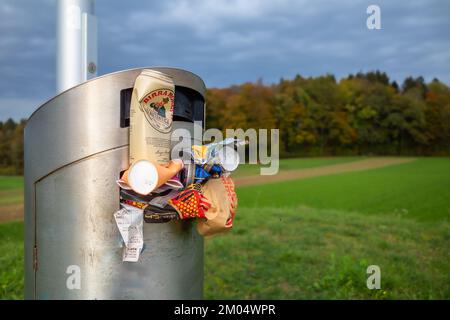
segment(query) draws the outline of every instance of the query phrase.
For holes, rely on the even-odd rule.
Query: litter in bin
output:
[[[194,183],[196,167],[196,164],[192,162],[190,163],[184,163],[184,167],[180,172],[180,180],[184,186],[182,187],[187,186],[193,183]]]
[[[212,204],[208,211],[207,220],[198,220],[197,229],[200,234],[204,236],[210,236],[214,234],[223,232],[228,230],[232,227],[237,207],[237,197],[233,180],[229,177],[222,177],[219,179],[210,179],[203,187],[204,196],[208,198]]]
[[[130,139],[129,158],[130,166],[117,181],[120,188],[120,203],[121,209],[114,214],[115,219],[124,244],[123,261],[138,261],[143,245],[143,223],[161,223],[175,220],[198,219],[197,230],[202,235],[207,236],[228,230],[232,227],[237,207],[237,198],[230,174],[238,167],[240,160],[236,147],[245,144],[243,140],[228,138],[222,141],[203,145],[195,145],[185,150],[191,157],[191,163],[186,164],[180,159],[170,159],[171,134],[175,103],[175,84],[171,78],[163,73],[152,70],[143,70],[136,79],[131,99],[130,114]]]
[[[133,200],[122,199],[121,202],[122,204],[126,204],[130,206],[132,206],[139,209],[146,209],[144,208],[148,205],[147,203]]]
[[[144,221],[147,223],[163,223],[168,222],[174,220],[180,220],[179,215],[177,211],[172,207],[168,205],[167,205],[162,208],[149,204],[144,210]]]
[[[205,213],[211,206],[207,198],[203,195],[200,184],[191,184],[185,189],[179,193],[173,198],[169,200],[169,204],[177,211],[181,219],[198,218],[206,218]]]
[[[120,200],[128,200],[140,202],[147,203],[157,196],[166,195],[171,192],[169,191],[171,190],[167,190],[157,194],[151,193],[152,194],[146,196],[140,195],[131,190],[124,189],[120,189]]]
[[[175,85],[172,78],[164,73],[149,69],[144,69],[138,76],[135,81],[131,100],[130,109],[129,162],[133,163],[143,159],[159,164],[164,164],[168,162],[170,158],[170,138],[172,133],[175,92]]]
[[[214,178],[219,178],[222,176],[229,176],[230,174],[231,173],[225,170],[219,165],[213,165],[212,167],[208,167],[207,165],[200,166],[202,165],[196,165],[196,170],[194,180],[195,183],[203,183],[207,181],[207,180],[211,178],[216,179]]]
[[[229,148],[234,151],[234,147],[237,146],[243,145],[246,143],[239,139],[228,138],[220,142],[207,144],[208,145],[196,145],[192,146],[192,156],[196,164],[202,165],[215,160],[222,160],[218,158],[220,153],[223,153],[223,149]],[[235,168],[234,169],[228,171],[233,171]]]
[[[179,191],[174,190],[170,190],[170,192],[162,194],[158,196],[156,196],[151,200],[147,203],[150,205],[155,206],[161,208],[165,208],[168,204],[169,200],[175,197],[175,196],[179,194]]]
[[[184,186],[181,181],[179,176],[180,174],[181,173],[177,173],[177,174],[168,180],[164,185],[168,187],[169,188],[176,190],[182,189]]]
[[[121,203],[121,209],[114,214],[114,217],[123,241],[125,246],[123,250],[123,261],[135,262],[138,261],[140,253],[143,247],[143,209]]]
[[[239,154],[234,150],[234,146],[242,144],[241,140],[235,139],[227,139],[221,142],[209,144],[204,146],[192,146],[191,152],[193,163],[185,165],[179,159],[170,161],[168,165],[164,166],[145,160],[140,160],[132,164],[130,168],[124,172],[118,184],[125,187],[121,192],[121,202],[145,210],[143,219],[147,222],[166,222],[175,218],[185,219],[196,218],[210,220],[216,218],[216,214],[206,213],[213,204],[201,189],[210,181],[222,178],[222,184],[232,184],[231,190],[235,199],[234,186],[229,175],[231,171],[236,169],[239,163]],[[231,227],[234,213],[230,217],[227,216],[226,222],[227,228]],[[216,203],[216,208],[223,207],[223,203]],[[235,207],[234,202],[230,202],[230,207]],[[178,217],[174,216],[174,211],[178,212]],[[195,183],[187,185],[191,180]],[[130,192],[137,193],[133,196]],[[213,181],[209,185],[214,185]],[[228,200],[224,198],[222,202]],[[219,191],[211,191],[214,193]]]
[[[124,248],[122,260],[126,262],[137,262],[139,259],[140,254],[143,248],[143,237],[142,226],[140,229],[138,226],[134,225],[129,227],[129,236],[128,245]]]
[[[139,160],[133,163],[128,170],[125,171],[120,179],[116,183],[122,188],[127,189],[131,189],[136,192],[143,195],[147,195],[154,190],[169,182],[169,187],[180,189],[181,185],[178,177],[176,177],[178,173],[183,167],[183,163],[179,158],[171,161],[165,166],[153,163],[146,160]]]

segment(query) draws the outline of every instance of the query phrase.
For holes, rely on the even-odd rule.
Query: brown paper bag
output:
[[[199,220],[197,224],[197,229],[200,235],[209,236],[229,230],[232,226],[237,205],[237,197],[235,191],[234,183],[230,177],[222,177],[217,179],[209,179],[202,188],[204,196],[210,201],[211,205],[212,205],[206,213],[206,219]]]

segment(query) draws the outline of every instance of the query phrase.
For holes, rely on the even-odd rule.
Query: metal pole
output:
[[[96,76],[97,74],[97,23],[95,15],[95,0],[57,0],[57,94]]]

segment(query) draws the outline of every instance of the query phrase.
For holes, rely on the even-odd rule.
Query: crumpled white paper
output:
[[[137,262],[143,247],[143,210],[126,204],[121,204],[121,209],[115,213],[114,212],[114,217],[125,246],[123,252],[123,261],[132,262]]]

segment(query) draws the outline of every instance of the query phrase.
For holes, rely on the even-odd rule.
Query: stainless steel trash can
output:
[[[128,146],[129,142],[127,112],[134,82],[141,69],[134,69],[106,75],[81,84],[54,97],[35,111],[29,119],[25,131],[25,298],[31,299],[202,299],[203,281],[203,239],[195,230],[193,223],[175,221],[163,224],[144,224],[144,249],[138,263],[122,262],[120,236],[112,214],[119,209],[119,189],[115,182],[120,172],[128,167]],[[151,68],[168,74],[173,77],[179,97],[175,97],[174,126],[193,130],[192,120],[204,121],[204,101],[205,85],[199,77],[189,72],[171,68]],[[69,285],[78,276],[79,285]],[[177,101],[183,105],[177,115]]]

